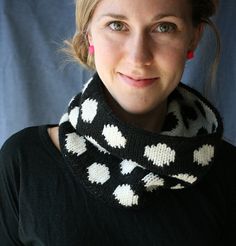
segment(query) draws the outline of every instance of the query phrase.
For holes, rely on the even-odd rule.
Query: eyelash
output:
[[[157,27],[158,28],[165,26],[169,27],[171,30],[164,32],[159,32],[162,33],[170,33],[174,32],[177,28],[177,27],[174,23],[162,22],[164,23],[160,23]]]
[[[120,32],[124,30],[116,30],[111,27],[112,24],[118,24],[122,26],[122,28],[125,27],[125,24],[121,23],[123,22],[117,21],[111,21],[113,22],[109,22],[107,25],[112,31],[116,31]]]
[[[127,31],[127,27],[126,29],[125,26],[125,24],[119,21],[114,21],[110,22],[106,25],[112,30],[110,31],[118,32]],[[177,27],[176,24],[167,22],[162,22],[164,23],[160,23],[154,28],[157,29],[164,26],[168,27],[170,29],[172,30],[164,31],[156,31],[159,33],[171,33],[175,31],[176,31]],[[118,24],[122,27],[120,28],[122,29],[116,30],[110,26],[113,24],[114,26],[114,24]],[[122,30],[124,27],[125,29],[126,30]]]

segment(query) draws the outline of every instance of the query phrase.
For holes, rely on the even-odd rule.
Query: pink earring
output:
[[[89,54],[92,55],[94,54],[94,46],[93,45],[89,45]]]
[[[189,59],[189,60],[194,58],[194,51],[191,50],[187,52],[187,59]]]

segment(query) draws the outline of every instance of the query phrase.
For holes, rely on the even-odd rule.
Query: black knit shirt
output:
[[[71,173],[60,152],[52,143],[47,133],[47,126],[28,128],[12,136],[4,145],[0,153],[0,246],[22,245],[41,246],[89,246],[122,245],[127,246],[132,245],[139,246],[183,246],[236,245],[236,148],[223,141],[217,154],[215,164],[201,182],[189,188],[181,190],[165,190],[157,195],[151,196],[149,205],[140,209],[126,209],[113,207],[91,196],[80,184]]]

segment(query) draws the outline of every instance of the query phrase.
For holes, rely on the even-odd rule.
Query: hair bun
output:
[[[192,7],[193,13],[193,20],[195,24],[198,24],[204,20],[208,19],[212,16],[215,15],[219,5],[219,1],[217,0],[191,0]]]

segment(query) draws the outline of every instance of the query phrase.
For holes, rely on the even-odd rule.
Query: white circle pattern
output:
[[[109,125],[105,125],[103,129],[102,134],[105,138],[105,139],[110,146],[114,148],[125,148],[126,143],[127,141],[120,131],[119,130],[117,126],[111,125],[107,124]]]
[[[206,166],[210,163],[214,156],[214,147],[211,145],[203,145],[202,147],[197,150],[194,151],[193,156],[194,162],[197,162],[199,165]]]
[[[85,185],[91,191],[103,198],[111,200],[109,201],[127,207],[138,206],[141,201],[141,196],[143,191],[152,192],[159,188],[170,189],[182,189],[199,180],[206,172],[209,168],[200,168],[210,164],[214,156],[214,143],[214,138],[207,139],[207,143],[212,143],[213,145],[207,144],[201,146],[198,142],[185,140],[189,142],[188,153],[186,156],[182,144],[180,147],[178,138],[171,138],[171,136],[189,137],[189,135],[194,137],[209,132],[209,129],[214,129],[215,132],[220,133],[213,124],[217,117],[212,115],[213,120],[208,118],[209,114],[204,114],[204,103],[194,105],[197,97],[185,95],[184,88],[170,100],[170,105],[168,105],[168,113],[170,113],[166,127],[166,132],[161,132],[161,136],[153,134],[150,138],[148,134],[144,135],[134,129],[125,127],[123,123],[113,118],[109,110],[109,116],[105,107],[100,107],[99,103],[102,98],[96,82],[91,79],[85,86],[82,94],[77,95],[71,102],[68,110],[69,114],[64,114],[60,121],[61,133],[60,137],[64,146],[62,149],[64,157],[68,159],[75,174],[79,175]],[[87,153],[78,158],[71,154],[81,155],[87,151]],[[71,133],[71,126],[76,130]],[[98,151],[90,145],[97,147]],[[96,93],[91,92],[93,88]],[[190,128],[189,132],[186,128]],[[101,185],[104,185],[103,190]],[[201,117],[199,121],[199,114]],[[166,139],[164,135],[168,136]]]
[[[171,189],[174,189],[172,190],[177,189],[181,189],[185,188],[183,185],[179,184],[176,185],[171,187]]]
[[[123,175],[129,174],[137,167],[141,167],[139,168],[145,169],[144,167],[135,162],[131,160],[125,160],[127,159],[123,160],[120,164],[121,172]]]
[[[79,111],[79,107],[77,107],[73,108],[70,112],[69,117],[70,122],[72,125],[74,129],[76,129],[77,121],[78,123]]]
[[[155,146],[154,145],[150,146],[146,146],[145,149],[144,153],[144,157],[146,157],[154,163],[154,165],[156,165],[160,167],[162,167],[165,165],[169,166],[171,162],[174,162],[175,160],[175,150],[173,150],[165,144],[162,144],[160,143]]]
[[[145,176],[142,180],[145,184],[146,189],[148,192],[152,192],[152,191],[157,189],[159,187],[164,185],[164,180],[156,175],[152,174],[154,173],[149,173],[149,174]]]
[[[96,147],[97,147],[97,149],[101,152],[105,153],[106,154],[111,154],[109,152],[97,143],[97,141],[90,136],[85,136],[86,139]]]
[[[176,178],[185,182],[192,184],[195,182],[196,182],[197,179],[198,178],[192,175],[186,174],[179,173],[181,174],[176,175],[172,175],[172,177]]]
[[[59,125],[60,125],[68,121],[69,120],[68,113],[67,113],[63,114],[63,115],[60,120]]]
[[[110,174],[109,169],[106,165],[98,163],[94,163],[86,169],[88,169],[88,180],[92,183],[103,184],[108,180],[110,179]]]
[[[75,133],[68,133],[70,134],[66,134],[66,142],[65,146],[68,152],[71,152],[73,154],[77,154],[77,156],[81,155],[82,154],[87,150],[85,140],[84,138],[80,136]]]
[[[88,123],[92,123],[92,122],[94,119],[97,113],[98,102],[96,100],[92,99],[88,99],[90,98],[86,99],[83,103],[81,107],[81,117],[84,122]]]
[[[130,207],[134,205],[138,205],[139,196],[137,194],[136,196],[133,190],[132,190],[130,185],[126,184],[123,184],[118,186],[113,193],[113,196],[114,194],[116,200],[122,205],[126,207]]]

